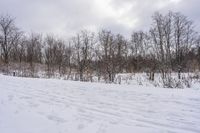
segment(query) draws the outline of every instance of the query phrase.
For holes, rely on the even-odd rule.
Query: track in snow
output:
[[[75,133],[131,133],[135,132],[154,133],[158,133],[162,132],[167,133],[171,133],[175,132],[182,133],[200,133],[200,90],[188,89],[174,89],[152,88],[147,88],[139,86],[116,85],[92,83],[86,83],[48,79],[42,79],[20,78],[6,76],[0,75],[0,132],[5,133]]]

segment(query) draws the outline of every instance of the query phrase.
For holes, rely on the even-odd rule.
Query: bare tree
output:
[[[79,79],[80,81],[84,81],[84,77],[83,77],[84,72],[88,69],[91,58],[92,58],[91,53],[92,47],[94,43],[94,35],[85,30],[85,31],[80,32],[82,33],[76,34],[78,35],[71,40],[73,40],[75,55],[77,68],[79,75]]]
[[[114,82],[115,77],[116,73],[115,60],[114,61],[115,57],[115,48],[116,48],[114,44],[115,44],[114,39],[114,35],[109,31],[102,30],[99,34],[99,41],[103,55],[102,53],[102,60],[104,68],[103,67],[104,71],[104,77],[107,82]]]
[[[62,67],[64,70],[64,60],[65,46],[66,48],[64,41],[60,39],[56,41],[55,49],[56,47],[55,52],[55,57],[56,61],[55,59],[56,62],[55,62],[58,67],[59,73],[61,76],[63,72],[61,72]]]
[[[5,64],[8,64],[9,63],[9,59],[10,53],[14,45],[17,45],[17,43],[21,35],[21,33],[15,25],[14,20],[15,19],[10,16],[6,15],[7,16],[0,16],[0,38],[1,54],[2,58]]]
[[[144,57],[146,52],[144,52],[148,50],[144,48],[147,48],[147,36],[144,32],[140,31],[138,32],[133,32],[131,36],[131,44],[130,42],[131,55],[135,60],[136,63],[134,63],[135,65],[135,71],[138,72],[139,70],[140,65],[142,62],[141,58]]]
[[[165,54],[166,54],[165,57],[166,62],[165,64],[168,70],[171,69],[172,69],[172,53],[173,37],[173,26],[172,28],[173,24],[172,26],[173,22],[172,24],[173,19],[172,17],[173,13],[171,12],[168,13],[168,14],[164,16],[163,31],[164,29],[164,36],[165,44],[164,42]]]
[[[70,40],[67,47],[66,45],[64,52],[63,63],[65,68],[63,69],[65,70],[64,73],[66,73],[65,71],[67,70],[67,79],[69,79],[71,75],[72,69],[72,65],[73,51]]]
[[[52,77],[50,76],[54,75],[55,63],[55,43],[56,41],[54,37],[53,36],[49,36],[49,35],[45,38],[44,45],[44,57],[45,63],[47,66],[47,73],[48,77]]]
[[[117,36],[116,34],[115,43],[115,47],[116,47],[115,49],[117,50],[114,50],[118,52],[116,54],[115,52],[116,58],[117,59],[114,59],[116,63],[115,62],[116,72],[118,73],[122,73],[126,63],[125,57],[127,56],[127,50],[128,46],[126,45],[128,45],[127,41],[122,35],[118,34]]]
[[[175,13],[173,14],[174,22],[174,27],[175,49],[176,60],[177,64],[178,72],[178,77],[180,80],[181,76],[180,77],[182,70],[183,72],[183,68],[184,54],[187,54],[189,49],[189,47],[191,47],[194,35],[193,33],[194,33],[193,29],[193,25],[192,21],[188,20],[187,17],[179,13]]]
[[[165,75],[165,65],[166,61],[165,59],[164,42],[164,30],[163,26],[164,20],[162,19],[164,19],[163,15],[157,12],[153,15],[152,19],[153,17],[153,26],[150,30],[150,31],[153,41],[155,47],[155,51],[157,55],[156,56],[159,61],[160,61],[160,66],[159,64],[160,68],[159,66],[161,73],[162,71],[162,76],[164,79]]]
[[[27,55],[27,62],[30,64],[31,76],[34,76],[35,72],[35,67],[34,63],[41,63],[42,61],[42,39],[41,35],[33,33],[32,33],[30,37],[28,39],[26,43],[27,43],[26,53]]]

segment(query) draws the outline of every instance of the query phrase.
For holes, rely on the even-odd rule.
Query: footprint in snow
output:
[[[67,121],[59,117],[51,115],[49,115],[46,117],[50,120],[54,121],[58,123],[63,123]]]
[[[85,127],[84,126],[83,124],[79,124],[78,127],[79,130],[81,130]]]
[[[9,101],[12,101],[13,99],[13,95],[9,95],[8,98]]]

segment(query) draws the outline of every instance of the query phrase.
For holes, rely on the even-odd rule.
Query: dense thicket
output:
[[[178,72],[178,78],[181,78],[181,73],[183,72],[200,71],[200,37],[195,28],[192,21],[180,13],[174,12],[170,12],[164,15],[157,12],[152,16],[152,24],[149,30],[145,32],[141,31],[133,31],[133,32],[129,39],[120,34],[114,34],[108,30],[102,30],[97,33],[93,33],[89,31],[85,30],[82,31],[67,41],[58,38],[51,35],[43,36],[39,34],[33,33],[31,35],[27,35],[21,31],[16,26],[13,18],[7,15],[5,16],[0,16],[0,59],[1,71],[8,72],[12,69],[16,70],[22,74],[29,73],[29,76],[33,76],[36,71],[36,67],[40,66],[40,69],[45,71],[47,76],[50,77],[56,74],[65,75],[69,78],[75,73],[75,80],[88,81],[92,81],[94,75],[100,80],[104,80],[107,82],[113,82],[117,73],[122,73],[145,72],[149,73],[149,79],[154,81],[154,72],[161,72],[163,79],[168,78],[172,72]]]

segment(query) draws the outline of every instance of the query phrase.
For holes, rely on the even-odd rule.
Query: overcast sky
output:
[[[16,23],[22,30],[27,32],[50,33],[64,37],[68,37],[73,35],[82,29],[88,29],[92,31],[95,31],[99,29],[104,28],[111,30],[116,33],[120,33],[124,35],[128,35],[134,30],[145,30],[149,29],[151,22],[151,16],[155,11],[159,11],[164,13],[170,10],[174,11],[178,11],[185,15],[189,18],[194,21],[198,31],[200,28],[200,0],[0,0],[0,14],[9,14],[16,18]]]

